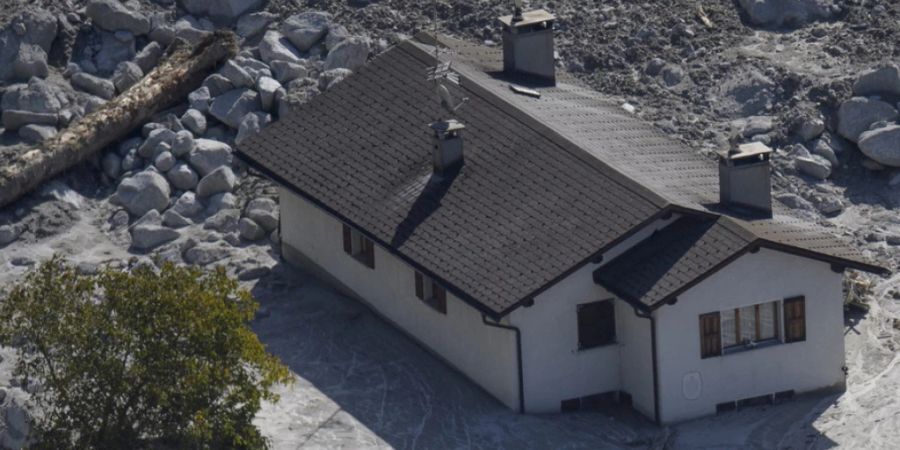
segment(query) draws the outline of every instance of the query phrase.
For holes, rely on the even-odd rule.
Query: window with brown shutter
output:
[[[443,314],[447,313],[446,289],[436,283],[431,279],[416,271],[415,276],[415,293],[418,298],[437,311]]]
[[[722,355],[722,349],[720,319],[720,312],[707,313],[700,316],[701,357],[706,358]]]
[[[374,250],[374,243],[360,232],[346,224],[342,224],[343,230],[343,246],[344,252],[350,255],[368,267],[374,269],[375,265]]]
[[[801,296],[784,300],[784,313],[785,331],[784,329],[785,343],[805,341],[806,337],[805,320],[805,298]]]

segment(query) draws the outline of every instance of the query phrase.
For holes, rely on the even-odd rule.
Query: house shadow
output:
[[[395,248],[401,247],[415,231],[417,227],[431,216],[441,206],[441,202],[450,189],[462,170],[462,165],[457,165],[440,173],[432,173],[424,187],[408,210],[407,214],[397,227],[391,241],[391,246]]]

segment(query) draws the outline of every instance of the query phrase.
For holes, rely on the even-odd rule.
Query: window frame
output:
[[[735,307],[699,315],[700,354],[702,359],[742,352],[786,343],[801,342],[805,340],[805,297],[799,296]],[[802,317],[796,320],[803,320],[801,327],[803,335],[798,339],[788,340],[788,313],[787,306],[791,302],[799,302],[803,305],[801,309]],[[705,335],[704,319],[716,315],[719,320],[719,345],[721,349],[718,354],[708,348],[704,340],[712,337]],[[741,310],[747,310],[752,308],[754,333],[755,339],[751,340],[741,340],[742,330]],[[774,336],[762,338],[762,308],[771,305]],[[734,326],[732,340],[736,343],[727,345],[724,322],[725,312],[733,313]]]
[[[342,224],[343,245],[343,249],[345,253],[351,256],[359,262],[371,269],[375,269],[374,242],[363,234],[362,232],[346,224]]]
[[[428,277],[415,270],[415,294],[418,299],[439,313],[447,315],[447,306],[446,289],[440,284],[435,282],[432,278]]]
[[[617,335],[615,305],[614,299],[610,298],[576,305],[577,343],[577,347],[578,351],[583,351],[610,346],[618,343]],[[611,324],[611,331],[601,336],[604,338],[596,342],[585,343],[585,338],[582,327],[588,325],[582,323],[582,312],[591,307],[600,306],[607,308],[608,304],[608,317],[600,325],[604,325]]]

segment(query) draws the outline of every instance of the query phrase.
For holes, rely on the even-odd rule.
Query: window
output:
[[[343,247],[345,252],[364,264],[370,268],[375,268],[374,253],[374,243],[357,230],[353,229],[344,223],[343,228]]]
[[[615,343],[615,314],[613,300],[602,301],[578,305],[577,310],[579,350],[582,350]]]
[[[722,349],[722,336],[720,323],[720,313],[716,312],[707,314],[700,315],[701,354],[701,358],[706,358],[721,355]]]
[[[784,300],[785,334],[785,342],[796,342],[805,341],[805,297],[795,297]]]
[[[443,314],[447,314],[446,303],[446,290],[441,286],[437,284],[430,278],[426,277],[417,271],[415,274],[415,292],[417,297],[437,311]]]

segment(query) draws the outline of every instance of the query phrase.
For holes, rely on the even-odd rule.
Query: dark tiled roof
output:
[[[667,137],[652,126],[630,116],[561,72],[554,87],[533,87],[542,93],[540,99],[514,94],[499,71],[500,51],[448,39],[443,41],[453,49],[454,69],[461,74],[462,88],[453,88],[454,95],[471,99],[458,115],[465,125],[465,163],[457,174],[441,178],[432,174],[430,159],[431,137],[428,124],[444,115],[424,74],[434,62],[430,48],[420,42],[406,42],[387,51],[352,76],[247,142],[239,150],[242,156],[265,173],[370,236],[374,240],[488,314],[502,315],[674,205],[708,216],[717,201],[718,183],[715,163]],[[831,237],[786,224],[793,218],[779,214],[772,220],[728,223],[742,235],[766,234],[786,245],[815,245],[809,250],[848,253]],[[739,240],[723,248],[740,247]]]

